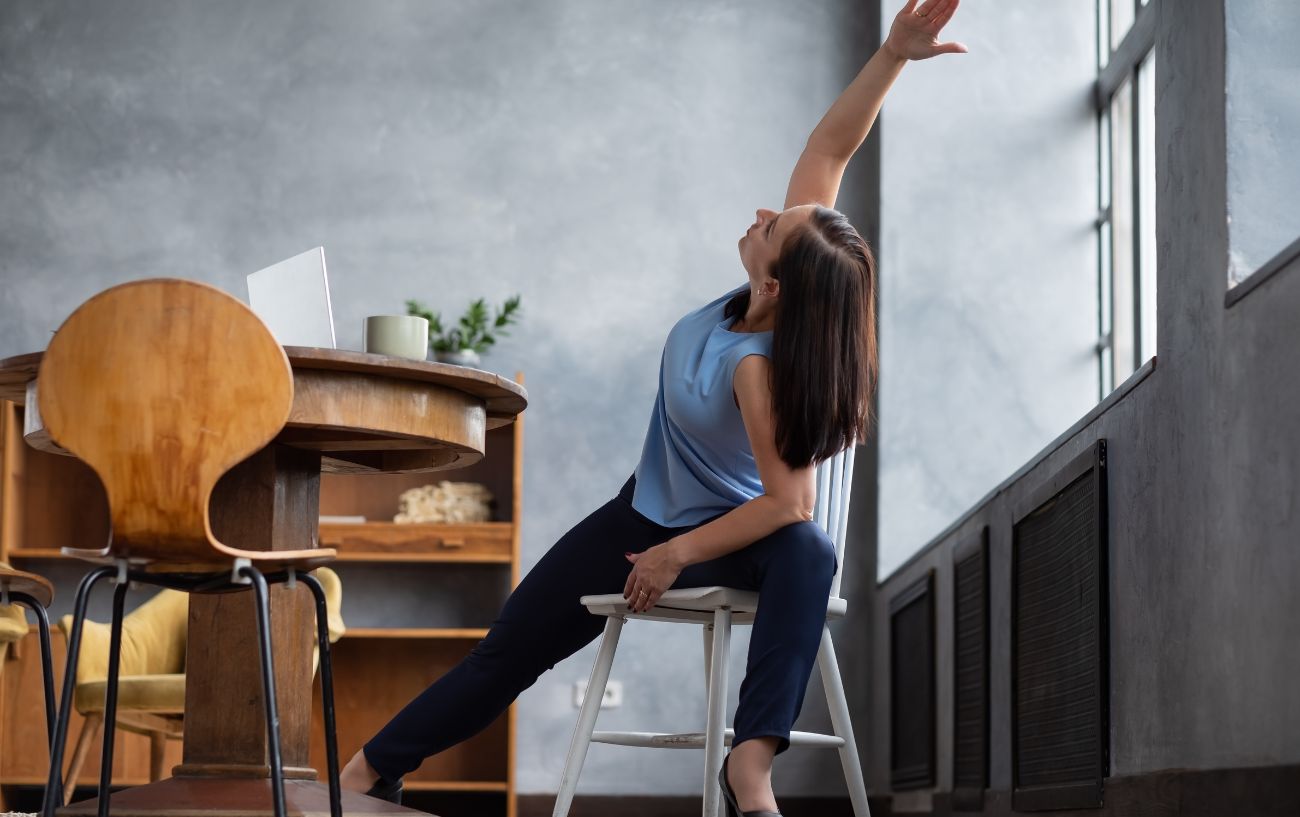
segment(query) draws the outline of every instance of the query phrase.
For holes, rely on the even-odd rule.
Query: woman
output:
[[[354,756],[341,774],[344,787],[397,801],[403,776],[429,757],[476,734],[495,720],[539,675],[596,638],[605,622],[578,603],[580,595],[622,591],[631,611],[647,611],[668,588],[724,585],[760,591],[761,602],[753,625],[747,664],[734,721],[734,740],[721,774],[730,810],[759,815],[777,812],[769,778],[774,756],[785,750],[819,646],[831,582],[838,567],[834,546],[812,519],[815,465],[866,435],[876,370],[873,255],[857,231],[833,207],[846,163],[864,140],[894,79],[906,61],[967,50],[959,42],[938,43],[936,35],[956,10],[959,0],[910,0],[894,19],[888,38],[815,128],[792,174],[783,212],[761,209],[738,245],[748,282],[680,319],[668,336],[661,363],[660,386],[638,467],[619,494],[568,531],[521,581],[487,634],[464,660],[415,698]]]

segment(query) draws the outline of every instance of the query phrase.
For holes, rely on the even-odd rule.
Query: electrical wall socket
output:
[[[601,709],[615,708],[621,706],[623,702],[623,687],[620,681],[609,680],[606,686],[604,695],[600,705]],[[585,697],[587,681],[574,681],[574,692],[573,701],[575,709],[581,707]]]

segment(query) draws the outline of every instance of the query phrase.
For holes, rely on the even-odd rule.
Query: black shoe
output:
[[[403,785],[400,777],[395,781],[388,781],[381,777],[377,781],[370,789],[365,792],[366,796],[374,797],[380,799],[396,804],[400,805]]]
[[[730,752],[724,758],[719,774],[719,781],[727,808],[727,817],[782,817],[781,813],[762,810],[748,811],[741,811],[733,791],[726,778],[726,770]]]

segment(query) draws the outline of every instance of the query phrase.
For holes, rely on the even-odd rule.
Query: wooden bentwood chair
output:
[[[643,613],[629,613],[622,593],[582,596],[580,601],[591,613],[608,618],[568,752],[552,817],[567,817],[590,742],[649,748],[705,750],[703,816],[716,817],[722,813],[722,793],[717,781],[725,747],[731,742],[735,731],[725,727],[728,664],[732,624],[752,624],[759,602],[759,593],[720,586],[671,589],[662,594],[656,605]],[[623,624],[627,618],[703,625],[704,658],[708,700],[706,729],[703,733],[593,732]],[[829,629],[824,626],[817,659],[834,732],[833,736],[792,730],[790,745],[838,750],[855,817],[869,817],[866,787],[852,729],[847,701]],[[855,448],[850,446],[817,466],[817,494],[813,519],[834,542],[839,564],[828,598],[827,619],[843,618],[848,604],[839,594],[845,559],[845,544]]]
[[[314,595],[321,668],[332,817],[341,817],[326,599],[318,580],[307,571],[334,558],[333,549],[251,551],[228,547],[216,539],[210,527],[207,503],[221,475],[272,441],[288,419],[293,399],[293,373],[281,345],[247,306],[218,289],[192,281],[153,278],[112,287],[81,305],[56,332],[41,362],[37,384],[38,407],[51,439],[90,465],[106,488],[112,539],[103,550],[64,549],[70,555],[101,563],[79,583],[68,642],[68,656],[42,813],[50,817],[63,798],[59,778],[74,695],[82,629],[90,592],[100,579],[114,578],[98,815],[108,815],[125,595],[131,581],[190,592],[233,592],[251,588],[255,602],[274,815],[286,816],[269,621],[268,583],[301,581]]]

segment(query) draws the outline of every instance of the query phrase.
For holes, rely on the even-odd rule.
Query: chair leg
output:
[[[818,657],[819,670],[825,692],[834,734],[844,739],[844,745],[838,749],[855,817],[870,817],[866,788],[850,717],[846,695],[835,653],[829,628],[824,626]]]
[[[50,637],[50,625],[47,611],[35,598],[26,593],[10,592],[10,600],[31,610],[37,619],[42,665],[44,698],[46,711],[47,743],[52,746],[56,722],[56,704],[54,688],[52,651]]]
[[[334,695],[329,637],[328,612],[324,591],[316,577],[305,572],[299,578],[310,589],[315,601],[319,653],[322,684],[322,694],[327,760],[327,771],[330,800],[331,817],[342,817],[341,792],[335,718]]]
[[[50,768],[42,803],[42,817],[54,817],[54,810],[63,801],[62,762],[74,692],[81,637],[89,596],[95,584],[101,579],[116,574],[116,567],[104,566],[90,571],[79,584],[74,604],[73,623],[67,646],[68,650],[63,687],[57,713],[55,733],[50,752]]]
[[[90,749],[100,732],[104,717],[102,712],[94,712],[85,716],[80,734],[65,779],[65,791],[62,804],[67,805],[74,795],[80,773]]]
[[[706,691],[710,680],[714,628],[712,622],[702,625],[704,660],[704,676]]]
[[[250,578],[255,602],[259,640],[264,705],[268,731],[267,742],[272,785],[273,807],[275,817],[286,817],[286,811],[280,743],[279,720],[276,699],[270,624],[269,592],[266,580],[258,569],[247,565],[239,567],[239,575]]]
[[[577,784],[594,729],[600,705],[604,695],[624,620],[621,616],[610,616],[607,620],[598,653],[590,674],[578,720],[573,733],[553,811],[553,817],[567,817],[576,790]]]
[[[130,582],[123,581],[115,588],[112,611],[108,669],[105,702],[101,767],[97,804],[99,817],[108,817],[110,804],[112,773],[115,743],[117,691],[120,672],[121,644],[125,598]]]
[[[729,651],[731,631],[731,610],[727,608],[714,609],[714,615],[709,677],[707,721],[705,737],[705,752],[703,800],[702,812],[705,817],[719,817],[721,804],[721,792],[717,779],[722,764],[725,747],[725,723],[727,696]]]
[[[163,779],[166,743],[167,739],[165,732],[151,732],[150,737],[150,783],[157,782]]]

